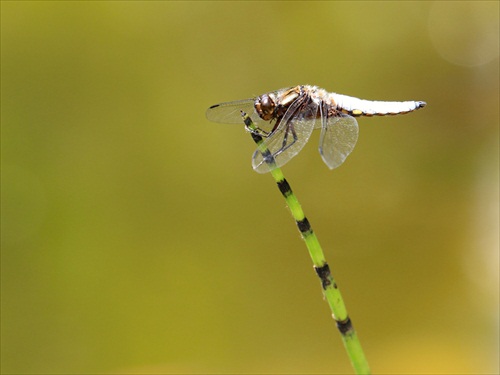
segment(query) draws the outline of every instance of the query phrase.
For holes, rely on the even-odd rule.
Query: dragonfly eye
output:
[[[265,94],[258,97],[255,101],[254,105],[257,112],[262,119],[266,121],[269,121],[273,119],[274,112],[276,105],[272,97],[267,94]]]

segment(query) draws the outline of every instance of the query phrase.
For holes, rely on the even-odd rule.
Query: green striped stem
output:
[[[352,365],[356,374],[370,374],[370,370],[359,340],[347,312],[343,299],[336,283],[332,276],[320,244],[317,237],[304,213],[298,200],[284,176],[280,168],[277,167],[274,157],[264,144],[263,139],[259,132],[259,130],[248,115],[242,111],[243,120],[253,139],[262,155],[264,160],[268,165],[271,173],[277,184],[280,191],[284,197],[311,256],[315,270],[321,281],[323,292],[332,312],[332,316],[336,323]]]

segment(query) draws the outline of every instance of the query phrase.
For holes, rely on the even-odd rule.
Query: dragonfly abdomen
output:
[[[421,101],[406,101],[402,102],[382,101],[376,101],[364,100],[357,98],[339,94],[331,93],[330,98],[337,109],[352,116],[375,116],[394,115],[408,113],[423,107],[427,104]]]

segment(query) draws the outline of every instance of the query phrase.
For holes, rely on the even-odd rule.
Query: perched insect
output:
[[[210,121],[225,123],[242,123],[241,111],[246,112],[257,127],[256,132],[265,138],[264,144],[273,156],[277,167],[281,167],[298,154],[307,142],[314,129],[321,129],[319,151],[324,162],[331,169],[339,167],[353,150],[358,138],[358,125],[355,116],[377,116],[394,115],[408,113],[423,107],[427,104],[422,101],[415,101],[395,102],[362,100],[352,97],[329,92],[316,86],[300,85],[263,94],[255,98],[212,105],[205,114]],[[269,172],[269,168],[260,151],[256,149],[252,159],[253,168],[260,173]]]

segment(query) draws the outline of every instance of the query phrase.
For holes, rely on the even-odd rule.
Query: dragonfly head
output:
[[[275,116],[276,102],[275,96],[271,93],[267,93],[269,94],[264,94],[256,98],[254,104],[256,110],[258,114],[263,120],[268,121],[272,120]]]

